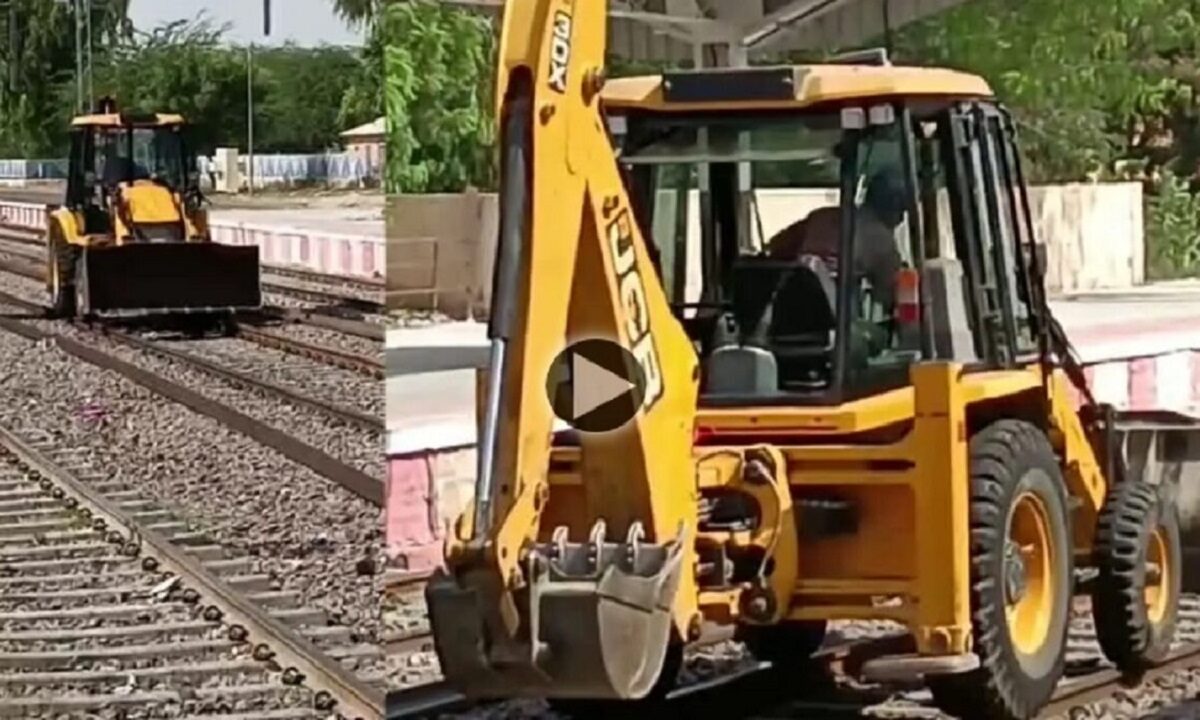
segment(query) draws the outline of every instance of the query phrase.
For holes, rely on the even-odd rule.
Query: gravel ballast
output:
[[[374,575],[359,573],[377,567],[382,543],[381,511],[309,470],[202,415],[195,414],[113,373],[100,370],[45,343],[34,343],[8,333],[0,333],[0,389],[7,401],[0,408],[0,423],[25,436],[52,436],[55,448],[69,449],[95,472],[137,488],[148,498],[209,532],[216,542],[236,553],[257,558],[263,570],[279,580],[283,589],[296,591],[307,606],[325,609],[333,620],[355,627],[365,640],[373,642],[377,631],[379,598]]]

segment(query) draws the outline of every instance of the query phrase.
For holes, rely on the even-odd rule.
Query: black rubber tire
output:
[[[52,271],[58,273],[58,294],[55,295],[52,286],[48,283],[51,303],[50,312],[51,317],[59,319],[69,319],[74,317],[76,301],[75,296],[75,284],[76,266],[80,253],[78,248],[57,238],[52,235],[51,243],[52,247],[51,251],[54,255],[54,265]]]
[[[1092,559],[1099,570],[1091,591],[1092,612],[1098,641],[1106,657],[1125,673],[1140,673],[1162,662],[1168,654],[1177,624],[1182,577],[1181,564],[1182,553],[1178,514],[1172,509],[1163,513],[1157,487],[1139,482],[1124,482],[1111,487],[1098,521]],[[1151,621],[1144,598],[1149,545],[1156,528],[1161,530],[1168,557],[1166,582],[1168,595],[1162,618],[1157,622]]]
[[[1057,458],[1043,432],[1028,422],[1004,418],[975,433],[969,444],[971,557],[970,583],[974,650],[981,660],[979,669],[966,673],[926,679],[938,707],[954,716],[984,720],[1024,720],[1034,717],[1050,698],[1063,672],[1073,586],[1072,544],[1065,487]],[[1005,557],[1010,514],[1017,499],[1026,493],[1034,495],[1044,507],[1050,544],[1059,550],[1051,555],[1054,605],[1042,648],[1028,655],[1019,653],[1010,636],[1006,618]]]
[[[620,718],[652,720],[664,716],[664,704],[667,694],[676,687],[683,664],[683,644],[673,641],[667,651],[659,678],[646,697],[638,700],[598,700],[552,699],[547,701],[550,709],[561,716],[575,720],[607,720],[611,718]]]
[[[774,667],[782,669],[802,668],[808,665],[812,657],[824,642],[827,626],[826,621],[790,621],[771,626],[744,626],[740,629],[739,637],[758,660],[769,661]]]
[[[73,316],[78,320],[89,324],[92,320],[92,314],[84,298],[88,297],[88,280],[86,271],[86,267],[84,263],[77,263],[75,270],[75,278],[73,284],[73,289],[75,290],[73,304]]]
[[[223,337],[230,338],[239,336],[239,327],[237,318],[235,313],[224,313],[219,321],[220,332]]]

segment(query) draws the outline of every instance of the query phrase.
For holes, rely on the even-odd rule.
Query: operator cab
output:
[[[908,385],[910,365],[924,359],[952,360],[975,366],[1005,366],[1037,352],[1028,288],[1032,240],[1011,118],[987,99],[991,94],[983,80],[953,71],[885,66],[844,65],[699,71],[611,81],[603,94],[609,127],[635,211],[669,299],[702,360],[701,403],[707,405],[784,404],[839,404]]]
[[[188,151],[184,119],[178,115],[119,112],[110,98],[100,101],[96,113],[75,118],[72,122],[70,137],[71,145],[66,200],[66,206],[81,211],[84,222],[83,233],[89,235],[107,235],[115,231],[109,209],[123,204],[113,202],[135,188],[156,186],[168,192],[172,203],[197,203],[200,197],[199,176],[194,155]],[[174,212],[164,213],[163,222],[139,223],[138,234],[144,240],[184,240],[187,231],[180,220],[184,213]]]

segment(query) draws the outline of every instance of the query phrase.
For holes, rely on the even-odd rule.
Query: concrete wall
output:
[[[462,195],[400,196],[389,201],[387,224],[389,306],[395,308],[436,309],[458,318],[487,313],[498,219],[496,196],[471,193]],[[1142,190],[1139,183],[1046,185],[1030,189],[1030,201],[1037,237],[1047,243],[1048,268],[1047,285],[1052,294],[1067,294],[1088,290],[1128,288],[1143,283],[1145,259]],[[764,190],[757,193],[764,234],[768,237],[813,209],[836,201],[836,194],[803,190]],[[698,238],[697,202],[691,202],[689,237]],[[688,273],[692,284],[698,280],[696,266]]]
[[[390,309],[404,308],[440,311],[459,318],[486,315],[490,298],[492,269],[498,229],[498,206],[495,195],[470,192],[463,194],[397,196],[388,199],[385,214],[387,233],[387,304]]]
[[[385,246],[383,238],[368,235],[340,233],[270,224],[256,224],[211,218],[210,227],[213,241],[224,244],[260,247],[260,260],[264,266],[299,269],[328,275],[380,281],[385,267]],[[36,230],[45,230],[47,205],[0,200],[0,223]]]

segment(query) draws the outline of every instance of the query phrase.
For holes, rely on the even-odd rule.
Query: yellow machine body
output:
[[[174,114],[127,114],[109,106],[99,113],[77,117],[72,121],[72,145],[66,202],[48,213],[49,255],[48,290],[59,315],[133,315],[191,313],[221,313],[262,307],[257,248],[222,246],[211,241],[208,214],[199,191],[197,175],[185,141],[186,120]]]
[[[1071,393],[1078,376],[1054,355],[1037,351],[992,364],[926,356],[910,365],[898,386],[825,402],[708,402],[703,395],[704,360],[658,271],[623,170],[605,123],[617,114],[633,122],[782,117],[832,109],[850,134],[893,120],[879,106],[952,107],[957,103],[991,102],[991,90],[981,78],[949,70],[836,64],[765,70],[717,70],[604,81],[605,3],[582,0],[514,0],[506,5],[497,92],[503,149],[501,237],[491,329],[492,363],[480,380],[480,478],[475,501],[454,527],[442,570],[426,590],[437,648],[446,679],[472,697],[540,696],[602,700],[643,698],[656,691],[682,646],[742,632],[833,620],[892,620],[908,628],[915,652],[878,662],[880,672],[916,676],[978,671],[972,613],[972,437],[999,418],[1035,425],[1054,455],[1070,511],[1068,553],[1080,567],[1091,561],[1098,522],[1110,491],[1108,451],[1093,419],[1078,412]],[[594,337],[609,338],[633,352],[648,383],[640,413],[611,433],[555,432],[545,382],[556,355],[573,342]],[[1014,643],[1033,643],[1051,621],[1043,606],[1015,622]],[[747,514],[718,528],[707,508],[735,494],[746,500]],[[1025,293],[1037,312],[1045,309],[1040,278],[1035,272]],[[1028,592],[1048,595],[1053,571],[1043,566]]]

